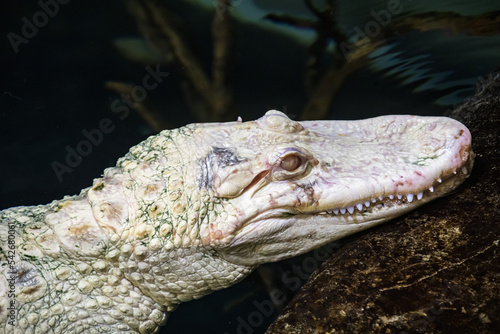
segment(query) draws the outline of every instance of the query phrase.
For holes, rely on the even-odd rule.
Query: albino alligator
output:
[[[275,261],[303,253],[331,241],[384,222],[409,211],[456,188],[469,175],[473,162],[470,133],[461,123],[445,117],[386,116],[357,121],[318,121],[296,122],[274,109],[256,121],[212,124],[193,124],[153,136],[134,147],[99,179],[76,196],[69,196],[46,205],[12,208],[0,212],[0,333],[106,333],[127,332],[154,333],[166,322],[167,316],[179,304],[231,285],[242,279],[261,263]]]

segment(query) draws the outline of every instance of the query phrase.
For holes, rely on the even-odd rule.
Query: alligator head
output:
[[[326,243],[392,219],[453,190],[469,175],[473,162],[470,133],[466,127],[453,119],[442,117],[386,116],[356,121],[317,121],[295,122],[279,111],[273,110],[254,122],[205,125],[194,130],[194,138],[200,133],[200,141],[209,148],[203,158],[198,161],[197,176],[198,187],[207,191],[210,195],[220,199],[221,220],[209,221],[207,227],[200,232],[204,244],[216,245],[225,259],[241,265],[251,265],[278,260],[303,253]]]

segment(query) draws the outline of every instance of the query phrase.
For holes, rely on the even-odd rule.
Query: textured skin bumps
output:
[[[213,124],[193,124],[179,129],[164,131],[131,148],[128,154],[78,195],[66,197],[43,206],[11,208],[0,212],[0,333],[156,333],[179,303],[199,298],[213,291],[232,285],[246,276],[259,264],[300,254],[325,243],[391,219],[450,191],[458,186],[469,173],[473,162],[468,130],[458,122],[443,118],[427,118],[407,116],[389,116],[356,122],[294,122],[278,111],[271,111],[256,121]]]

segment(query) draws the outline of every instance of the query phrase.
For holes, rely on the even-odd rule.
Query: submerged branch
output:
[[[233,106],[232,76],[233,64],[233,57],[234,23],[232,17],[228,14],[231,4],[231,0],[218,0],[216,4],[216,14],[213,19],[212,24],[213,48],[213,57],[212,74],[213,78],[212,89],[214,95],[212,97],[213,101],[213,110],[217,116],[221,116],[231,110]]]
[[[186,102],[200,122],[226,120],[233,109],[232,72],[232,50],[233,26],[229,11],[231,0],[217,0],[216,11],[212,26],[212,32],[214,40],[212,78],[205,72],[200,61],[189,45],[188,40],[183,33],[184,27],[176,23],[175,17],[165,5],[156,0],[130,0],[129,11],[135,18],[139,28],[150,44],[162,52],[169,63],[175,66],[183,81],[182,86]]]
[[[401,19],[395,22],[394,26],[389,29],[391,35],[396,35],[415,30],[423,32],[432,30],[445,29],[456,34],[460,33],[472,36],[492,36],[500,33],[500,11],[494,11],[479,15],[465,16],[452,12],[428,12],[419,14],[415,14]]]
[[[165,129],[170,129],[175,127],[166,120],[162,114],[162,113],[150,106],[147,98],[142,101],[134,101],[134,108],[137,112],[152,129],[155,133],[159,133],[161,131]],[[113,81],[109,81],[105,83],[105,87],[121,95],[124,94],[128,96],[132,96],[132,91],[136,86],[120,82]]]

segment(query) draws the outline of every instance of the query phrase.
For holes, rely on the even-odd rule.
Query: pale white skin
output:
[[[164,131],[131,148],[130,152],[78,196],[69,196],[44,206],[11,208],[0,212],[1,267],[0,272],[0,333],[106,333],[127,332],[154,333],[166,322],[167,316],[178,304],[234,284],[250,273],[257,265],[297,255],[334,240],[384,222],[409,211],[456,188],[470,173],[473,161],[470,132],[459,122],[443,117],[387,116],[359,121],[337,121],[295,122],[274,109],[256,121],[213,124],[194,124],[175,130]],[[9,231],[15,231],[15,242],[8,243]],[[8,294],[15,290],[15,299]]]

